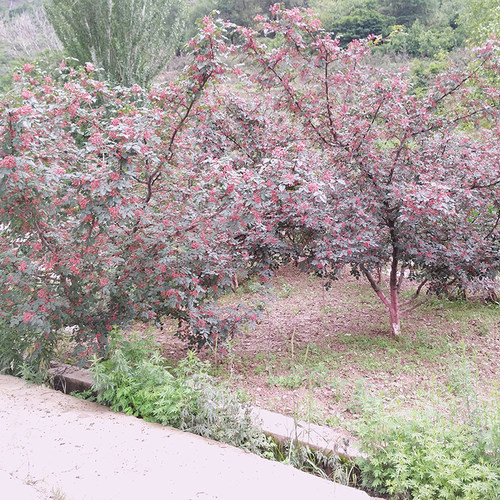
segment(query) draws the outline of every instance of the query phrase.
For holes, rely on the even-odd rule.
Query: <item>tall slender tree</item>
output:
[[[135,84],[146,85],[159,74],[171,57],[183,32],[184,20],[184,0],[53,0],[46,8],[47,15],[69,56],[76,58],[82,64],[89,62],[104,70],[104,77],[113,83],[128,86]]]

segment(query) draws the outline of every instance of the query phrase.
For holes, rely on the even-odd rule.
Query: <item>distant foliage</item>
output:
[[[31,11],[36,9],[46,0],[0,0],[0,11],[11,16],[15,16],[24,12]]]
[[[0,91],[12,88],[12,75],[16,67],[20,66],[35,59],[51,68],[62,60],[62,47],[51,25],[48,21],[42,8],[28,9],[0,17]]]
[[[6,16],[0,19],[0,39],[10,57],[17,58],[23,57],[32,59],[46,51],[51,51],[60,52],[62,47],[52,27],[46,17],[43,10],[39,9],[32,11],[27,11],[15,16]]]
[[[462,12],[459,20],[465,29],[471,41],[477,44],[481,44],[493,36],[500,37],[500,0],[472,0],[466,3],[466,7]]]
[[[365,38],[369,35],[381,35],[386,38],[389,33],[395,33],[381,45],[380,49],[387,53],[400,53],[422,58],[432,57],[441,50],[450,51],[464,44],[464,29],[458,22],[459,15],[464,6],[464,1],[446,0],[438,3],[433,0],[393,1],[385,0],[312,0],[309,4],[319,16],[325,29],[339,37],[344,45],[355,39]]]
[[[450,26],[445,26],[439,25],[432,27],[427,27],[417,19],[409,29],[398,29],[391,33],[386,42],[377,48],[385,53],[392,52],[406,54],[414,58],[423,59],[433,58],[438,59],[440,54],[451,52],[454,49],[462,46],[465,40],[465,32],[461,29],[454,29]]]
[[[409,27],[417,20],[425,22],[431,15],[435,9],[436,6],[433,0],[379,0],[380,10],[384,13],[393,17],[396,25],[404,25]]]
[[[394,18],[382,14],[374,9],[364,9],[360,8],[354,10],[348,15],[339,18],[330,25],[331,30],[340,37],[341,44],[345,46],[353,40],[366,38],[370,35],[380,35],[384,36],[388,35],[391,30],[391,26],[394,25]]]
[[[248,26],[252,26],[256,15],[267,14],[272,5],[277,2],[273,0],[196,0],[193,2],[188,3],[188,19],[186,29],[188,39],[196,33],[197,26],[196,21],[201,19],[205,16],[209,15],[213,12],[217,12],[216,17],[220,17],[223,21],[230,21],[238,25]],[[300,7],[304,6],[309,2],[306,0],[287,0],[281,3],[288,8],[299,6]]]

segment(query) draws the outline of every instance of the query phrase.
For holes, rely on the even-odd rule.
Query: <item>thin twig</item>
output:
[[[413,306],[406,309],[401,310],[401,314],[406,314],[409,312],[410,312],[420,306],[429,301],[431,297],[429,296],[414,304]]]

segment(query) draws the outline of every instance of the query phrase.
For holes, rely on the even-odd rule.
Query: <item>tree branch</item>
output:
[[[480,185],[476,183],[473,183],[470,187],[470,189],[479,189],[490,188],[500,184],[500,179],[497,180],[489,184],[484,185]]]
[[[417,299],[423,287],[428,281],[428,279],[426,278],[420,283],[415,293],[412,297],[412,298],[405,302],[400,305],[403,307],[409,305],[414,302],[415,299]]]
[[[360,268],[363,273],[368,280],[373,289],[379,297],[386,307],[390,308],[390,303],[386,296],[384,294],[371,274],[368,270],[364,265],[360,265]]]
[[[500,221],[500,209],[496,221],[493,227],[488,233],[485,237],[484,239],[487,239],[491,237],[499,225]]]
[[[402,309],[401,312],[401,314],[406,314],[409,312],[410,312],[418,307],[419,307],[430,300],[431,297],[429,296],[419,301],[412,306],[406,309]]]

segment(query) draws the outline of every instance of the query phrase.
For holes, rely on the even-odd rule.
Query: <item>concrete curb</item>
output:
[[[65,363],[52,362],[49,372],[53,377],[54,388],[66,394],[76,391],[82,391],[91,390],[91,386],[93,385],[93,378],[91,372],[85,369],[81,369]]]
[[[348,438],[332,429],[327,427],[296,420],[294,418],[275,413],[261,408],[253,407],[253,413],[256,423],[266,435],[273,437],[277,442],[282,443],[292,441],[327,454],[334,454],[344,459],[355,460],[356,458],[367,457],[359,449],[356,444],[351,442]]]
[[[252,407],[252,416],[256,425],[261,428],[264,433],[280,443],[292,441],[327,454],[334,454],[344,459],[353,460],[362,457],[367,457],[359,449],[357,445],[340,433],[328,427],[312,424],[260,408]],[[50,372],[54,378],[54,388],[68,394],[74,391],[90,390],[93,383],[92,373],[88,370],[82,369],[67,364],[52,362]]]

